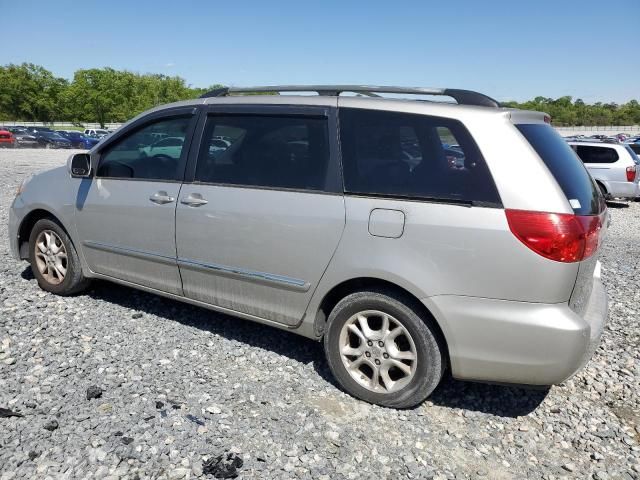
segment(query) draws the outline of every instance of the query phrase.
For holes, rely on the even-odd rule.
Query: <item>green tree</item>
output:
[[[551,116],[553,124],[559,126],[581,126],[604,125],[640,125],[640,105],[636,99],[620,106],[613,102],[604,104],[599,102],[590,105],[585,103],[582,99],[578,99],[573,102],[571,96],[565,96],[555,99],[539,96],[530,101],[520,103],[514,101],[504,102],[505,106],[516,108],[546,112]]]
[[[13,120],[52,121],[60,118],[63,114],[63,109],[60,100],[61,94],[68,87],[68,82],[64,79],[55,77],[52,73],[42,67],[29,63],[18,65],[11,64],[0,67],[0,117]]]
[[[75,122],[97,121],[102,126],[109,122],[122,120],[124,116],[121,110],[126,98],[130,95],[129,86],[123,79],[122,73],[110,68],[79,70],[75,72],[74,79],[65,93],[65,102],[68,118]]]

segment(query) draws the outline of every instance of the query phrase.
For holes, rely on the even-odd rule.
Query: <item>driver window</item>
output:
[[[97,171],[97,177],[164,180],[179,180],[181,176],[180,162],[185,138],[191,117],[165,119],[146,125],[121,139],[111,146],[102,154]]]

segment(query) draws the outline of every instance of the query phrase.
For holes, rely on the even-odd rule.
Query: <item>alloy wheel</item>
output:
[[[55,285],[63,283],[67,270],[68,261],[66,248],[58,235],[53,230],[44,230],[37,236],[35,247],[35,262],[39,272],[48,283]]]
[[[399,320],[384,312],[376,310],[366,310],[355,314],[349,318],[342,328],[339,339],[339,345],[342,362],[350,376],[358,383],[369,390],[378,393],[390,393],[402,389],[414,378],[417,366],[417,353],[414,341],[406,327]]]

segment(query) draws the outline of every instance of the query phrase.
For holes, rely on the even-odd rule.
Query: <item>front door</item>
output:
[[[183,185],[177,208],[176,231],[178,258],[185,296],[230,310],[289,325],[298,323],[338,244],[345,222],[345,213],[336,152],[334,113],[326,107],[305,108],[262,107],[254,113],[244,108],[218,108],[208,113],[192,182]]]
[[[180,294],[182,290],[176,259],[175,232],[175,210],[183,176],[187,153],[184,145],[188,144],[194,125],[193,108],[186,111],[174,111],[168,116],[154,116],[115,138],[91,159],[96,172],[93,178],[82,183],[76,203],[77,228],[83,252],[90,268],[94,272],[166,292]],[[174,146],[157,148],[159,142],[170,142]]]

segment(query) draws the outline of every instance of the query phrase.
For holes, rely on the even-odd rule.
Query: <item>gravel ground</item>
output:
[[[8,209],[18,183],[24,175],[63,162],[69,152],[0,151],[0,223],[2,230],[0,273],[0,406],[22,413],[23,417],[0,418],[0,478],[202,478],[219,455],[236,454],[239,478],[425,478],[446,479],[481,478],[640,478],[640,366],[638,316],[640,297],[640,203],[612,205],[613,225],[602,253],[604,281],[610,296],[610,319],[600,347],[586,369],[564,385],[537,391],[446,380],[428,401],[414,410],[398,411],[367,405],[341,392],[331,380],[320,344],[289,333],[254,324],[104,282],[96,282],[87,294],[65,299],[40,291],[26,263],[14,262],[7,249],[6,228]],[[99,398],[86,399],[89,386],[101,388],[90,393]]]

